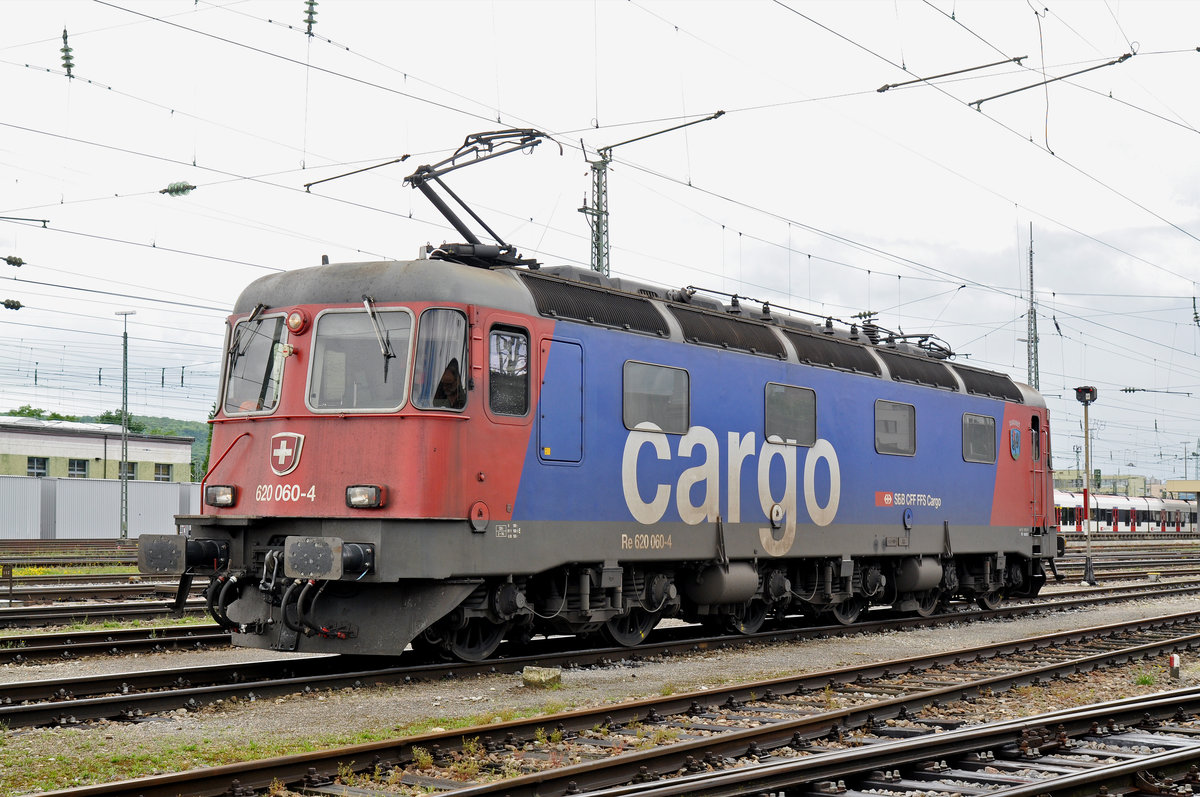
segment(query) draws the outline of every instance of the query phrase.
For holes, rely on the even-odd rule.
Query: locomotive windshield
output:
[[[373,317],[363,310],[347,312],[327,312],[320,315],[315,326],[310,377],[308,387],[308,405],[315,410],[395,410],[403,404],[412,321],[409,312],[400,310],[376,310]],[[395,360],[381,353],[380,342],[382,336]]]
[[[231,413],[259,412],[273,410],[277,404],[284,357],[281,352],[284,320],[281,316],[256,318],[256,314],[236,324],[228,357],[227,381],[225,386],[224,412]]]

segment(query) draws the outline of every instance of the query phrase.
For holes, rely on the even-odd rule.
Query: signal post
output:
[[[1088,408],[1097,398],[1097,389],[1093,386],[1082,386],[1075,389],[1077,400],[1083,404],[1084,416],[1083,420],[1085,441],[1084,452],[1085,456],[1084,503],[1086,544],[1085,567],[1083,582],[1094,587],[1098,583],[1094,574],[1091,550],[1091,532],[1092,524],[1091,515],[1090,492],[1091,469],[1090,464],[1090,440]]]

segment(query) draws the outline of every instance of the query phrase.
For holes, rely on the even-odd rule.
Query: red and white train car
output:
[[[1118,533],[1158,532],[1167,533],[1192,533],[1197,529],[1196,501],[1181,499],[1112,495],[1089,493],[1092,531]],[[1085,532],[1084,493],[1055,490],[1054,495],[1056,517],[1061,533]]]

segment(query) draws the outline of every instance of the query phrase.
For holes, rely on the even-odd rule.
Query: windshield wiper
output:
[[[236,324],[234,330],[230,347],[227,353],[231,371],[239,357],[245,354],[245,350],[240,350],[239,348],[243,334],[250,324],[258,320],[255,331],[261,326],[262,320],[258,318],[267,306],[262,303],[257,303],[249,317],[243,322]]]
[[[378,319],[373,298],[363,294],[363,304],[366,309],[379,343],[384,360],[383,381],[387,381],[389,361],[396,356],[393,351],[390,342],[390,337]]]

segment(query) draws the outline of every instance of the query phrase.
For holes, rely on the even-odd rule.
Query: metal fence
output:
[[[0,539],[119,539],[121,530],[121,483],[115,479],[41,478],[21,476],[0,476]],[[196,483],[137,481],[128,481],[128,537],[132,539],[144,533],[173,533],[175,529],[174,516],[178,514],[198,514],[200,509],[200,485]]]

